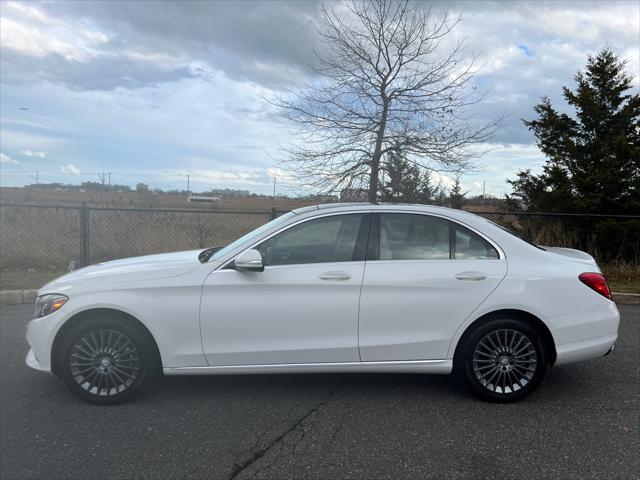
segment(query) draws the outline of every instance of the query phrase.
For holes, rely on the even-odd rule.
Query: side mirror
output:
[[[260,272],[264,271],[264,265],[261,253],[255,249],[250,249],[243,252],[235,258],[234,263],[236,270],[241,271],[247,271]]]

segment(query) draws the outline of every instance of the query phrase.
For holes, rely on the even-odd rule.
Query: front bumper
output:
[[[52,314],[32,320],[27,324],[26,335],[26,339],[29,345],[30,349],[25,359],[25,363],[30,367],[40,371],[51,372],[51,349],[55,336],[63,322],[66,316],[64,311],[61,309]]]
[[[51,373],[51,370],[42,366],[35,354],[34,350],[30,348],[27,354],[25,360],[26,365],[33,369],[44,372]]]

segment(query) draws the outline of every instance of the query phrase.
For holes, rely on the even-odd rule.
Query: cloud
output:
[[[288,123],[262,99],[310,77],[320,0],[299,2],[282,1],[204,2],[138,1],[114,2],[97,0],[90,2],[1,2],[0,61],[2,146],[5,152],[50,152],[47,158],[22,153],[21,162],[45,171],[49,157],[60,158],[82,172],[110,171],[123,173],[122,180],[145,181],[143,173],[172,171],[177,165],[186,171],[203,172],[202,187],[243,185],[268,194],[276,175],[279,188],[290,180],[286,171],[277,171],[278,146],[291,140]],[[452,13],[463,12],[463,21],[441,47],[445,49],[457,40],[467,36],[468,54],[480,53],[480,70],[471,83],[487,96],[468,111],[474,122],[491,121],[507,113],[481,161],[484,170],[463,176],[464,183],[475,190],[478,182],[486,181],[487,192],[497,194],[509,187],[503,182],[521,168],[539,169],[544,159],[522,120],[535,118],[534,106],[547,94],[558,109],[570,112],[562,97],[562,85],[574,88],[573,75],[585,66],[587,56],[608,44],[628,59],[636,88],[640,85],[639,4],[631,2],[477,2],[433,1],[435,15],[449,8]],[[157,186],[186,187],[186,179],[176,176]],[[453,180],[443,175],[442,182],[450,186]]]
[[[80,170],[75,166],[73,164],[69,163],[60,167],[60,172],[64,174],[67,174],[76,175],[80,174]]]
[[[0,153],[0,163],[5,164],[18,164],[19,162],[8,155],[4,154],[5,153]]]
[[[43,159],[46,158],[48,153],[40,151],[41,152],[36,152],[29,149],[25,149],[27,150],[22,150],[20,153],[29,157],[34,157]]]
[[[447,175],[437,172],[431,172],[429,176],[433,184],[441,186],[448,190],[452,187],[456,180]]]
[[[12,79],[23,81],[39,79],[61,83],[75,89],[111,90],[119,87],[134,88],[196,76],[206,77],[213,71],[223,71],[228,77],[242,81],[249,81],[278,89],[309,70],[307,64],[313,57],[313,42],[319,2],[270,2],[246,1],[237,3],[191,2],[186,6],[180,2],[130,1],[115,8],[112,2],[95,1],[86,3],[29,3],[7,2],[2,14],[2,66]]]
[[[102,32],[83,27],[80,22],[72,22],[60,16],[50,15],[46,13],[44,9],[34,5],[21,2],[8,1],[5,5],[4,15],[0,19],[0,38],[3,48],[14,51],[26,56],[41,59],[49,55],[55,54],[70,62],[88,62],[98,54],[96,48],[108,42],[108,37]]]
[[[186,61],[164,54],[156,54],[128,48],[114,44],[106,33],[93,26],[97,20],[60,15],[48,9],[46,4],[7,2],[0,20],[0,37],[2,45],[1,64],[5,81],[22,82],[44,80],[64,84],[73,89],[109,90],[121,87],[131,88],[171,81],[191,75]]]

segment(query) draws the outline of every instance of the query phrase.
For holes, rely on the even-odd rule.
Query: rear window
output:
[[[380,245],[379,260],[417,260],[450,259],[449,233],[449,222],[440,218],[423,215],[411,214],[389,214],[383,213],[380,217]]]
[[[540,246],[535,244],[518,234],[508,228],[504,226],[489,220],[485,219],[487,222],[492,224],[497,227],[513,236],[534,247],[538,249],[543,251],[547,251],[546,249]]]
[[[499,257],[497,250],[485,240],[478,235],[466,228],[456,224],[454,227],[454,239],[453,258],[458,259],[498,259]]]
[[[496,248],[480,236],[463,226],[445,219],[428,215],[406,213],[380,213],[377,260],[411,260],[476,259],[499,259],[499,254]]]

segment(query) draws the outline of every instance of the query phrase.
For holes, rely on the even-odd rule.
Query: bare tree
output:
[[[322,7],[321,48],[316,50],[318,65],[314,80],[297,91],[274,101],[286,118],[297,124],[298,143],[284,148],[291,167],[303,184],[327,193],[347,187],[368,187],[370,201],[375,201],[379,190],[381,160],[386,153],[398,148],[413,164],[433,170],[459,173],[469,167],[474,155],[469,146],[488,140],[497,122],[474,126],[464,108],[481,100],[469,84],[474,72],[475,56],[463,65],[464,40],[457,41],[445,51],[442,41],[460,21],[460,17],[451,17],[447,12],[438,18],[431,11],[408,1],[379,0],[361,1],[352,0],[338,7]]]
[[[188,233],[190,238],[193,237],[197,240],[198,248],[203,248],[207,247],[210,238],[215,229],[215,224],[207,221],[204,214],[198,213],[199,214],[185,215],[181,223],[184,230]],[[209,217],[209,214],[205,216]]]

